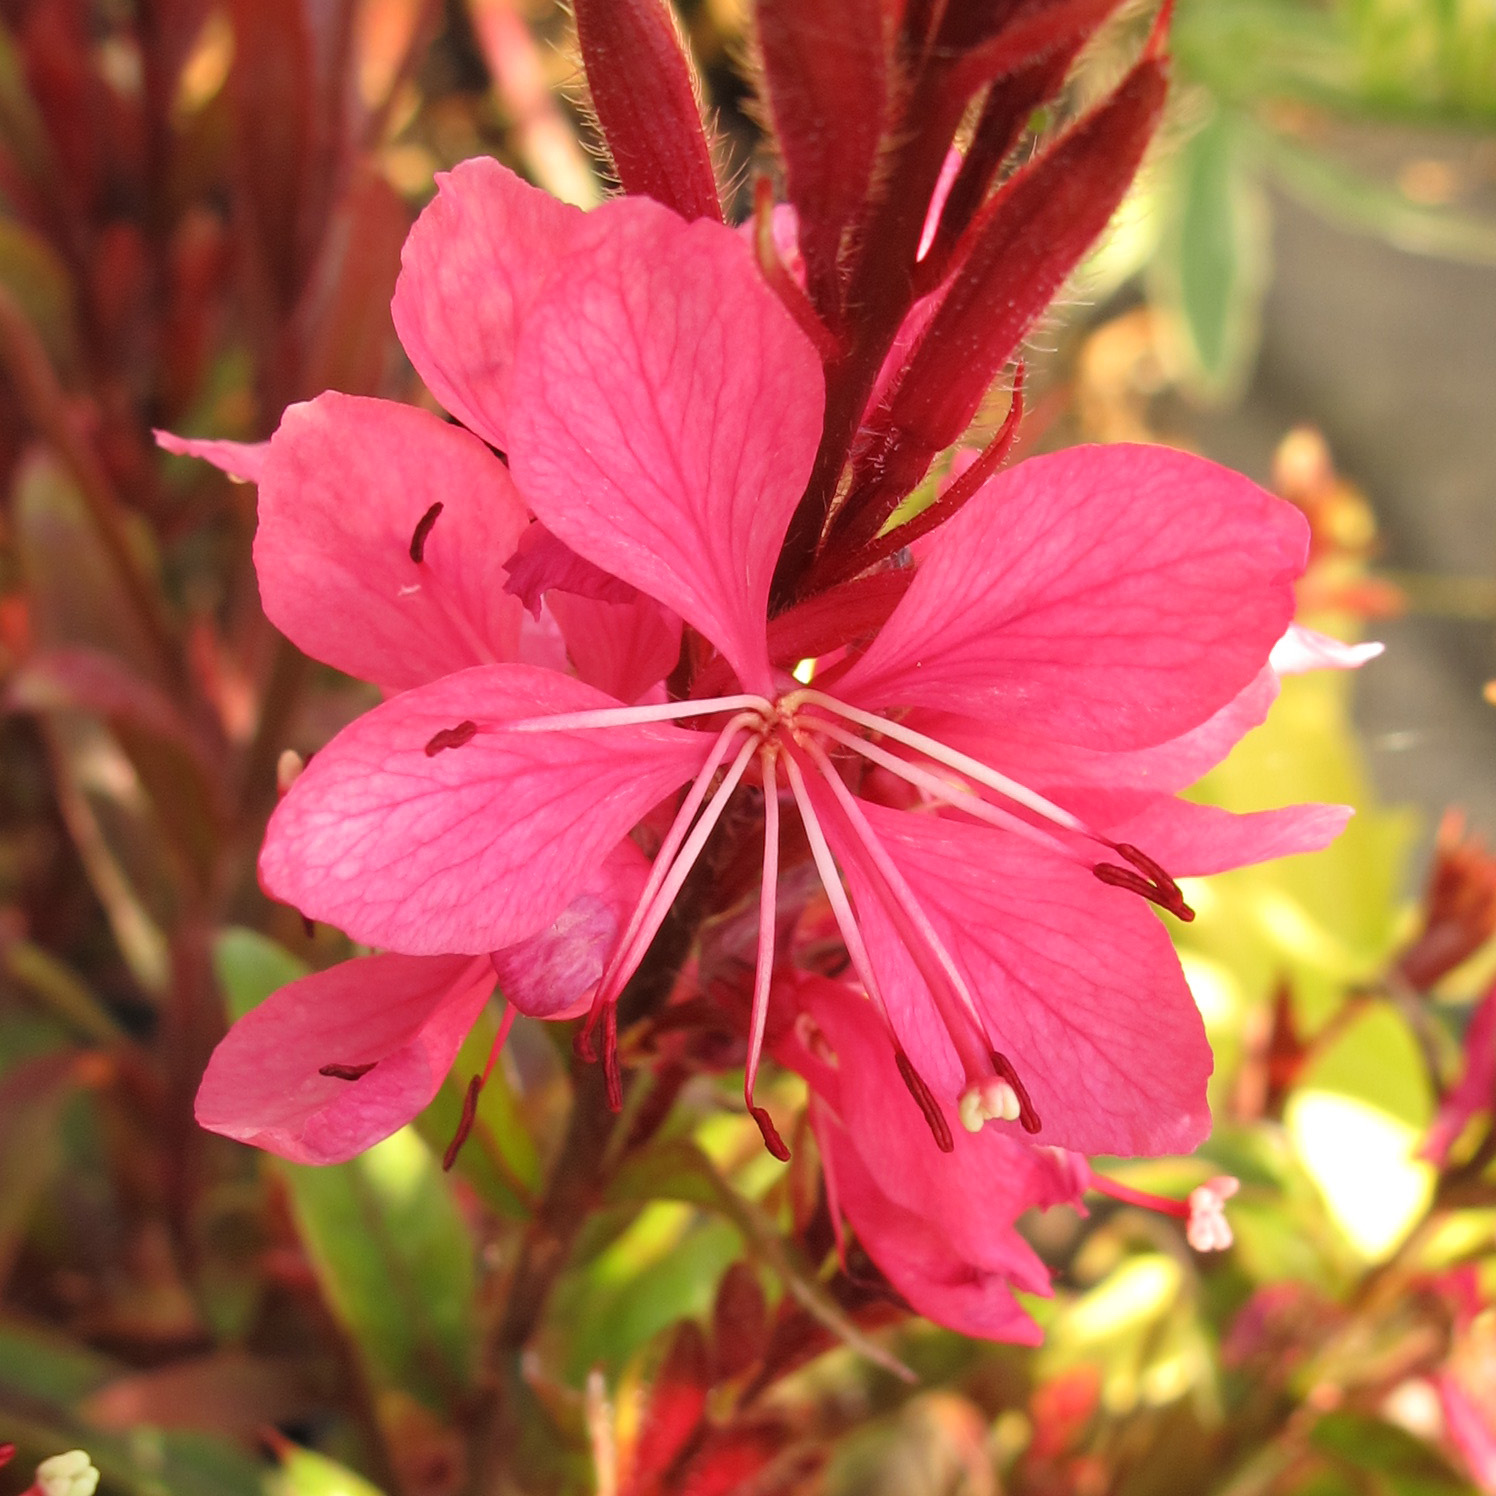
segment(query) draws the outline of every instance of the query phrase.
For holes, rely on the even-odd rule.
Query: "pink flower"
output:
[[[888,1104],[901,1085],[894,1059],[868,1002],[840,984],[812,977],[795,984],[794,997],[802,1016],[775,1049],[776,1058],[803,1074],[813,1091],[810,1110],[839,1247],[846,1223],[893,1286],[925,1317],[972,1336],[1037,1345],[1042,1332],[1013,1298],[1012,1287],[1047,1296],[1051,1293],[1049,1272],[1014,1225],[1027,1208],[1078,1202],[1087,1180],[1071,1154],[1030,1147],[991,1128],[974,1135],[963,1133],[948,1102],[939,1107],[955,1144],[951,1153],[932,1153],[926,1129],[912,1109]]]
[[[507,593],[504,560],[514,555],[531,522],[502,465],[472,436],[419,409],[329,394],[288,410],[272,442],[252,447],[163,437],[163,446],[198,455],[260,485],[256,559],[266,613],[306,654],[395,692],[479,662],[515,658],[533,648],[521,600]],[[432,1100],[498,979],[513,1009],[538,1017],[570,1016],[588,997],[644,882],[648,864],[632,843],[620,842],[549,926],[488,958],[382,955],[349,962],[291,983],[233,1026],[207,1067],[196,1107],[201,1125],[301,1162],[331,1163],[355,1156],[411,1119]],[[679,624],[645,599],[613,607],[606,623],[586,614],[587,600],[570,597],[576,617],[563,613],[562,631],[591,677],[630,696],[653,684],[679,653]]]
[[[1303,518],[1241,477],[1183,453],[1143,447],[1081,448],[1034,460],[993,478],[921,548],[918,569],[863,578],[768,621],[770,578],[821,439],[822,370],[815,350],[761,278],[739,234],[638,198],[613,201],[584,216],[526,186],[494,161],[471,161],[449,176],[408,240],[394,317],[407,351],[432,390],[478,436],[507,452],[507,467],[472,436],[415,410],[330,396],[289,412],[264,461],[258,563],[267,610],[304,648],[399,693],[319,751],[272,817],[259,867],[267,891],[362,941],[407,956],[486,956],[546,931],[572,906],[645,813],[689,785],[592,997],[592,1019],[610,1032],[614,1005],[732,797],[753,787],[765,822],[762,907],[746,1092],[771,1148],[784,1149],[752,1094],[770,994],[781,805],[797,810],[857,976],[874,1003],[899,1072],[944,1149],[954,1147],[944,1115],[1085,1152],[1154,1153],[1191,1148],[1206,1131],[1210,1049],[1165,931],[1143,900],[1190,918],[1174,878],[1316,847],[1334,837],[1348,811],[1311,805],[1236,817],[1173,797],[1263,715],[1276,687],[1267,656],[1288,625],[1307,540]],[[523,641],[500,575],[517,548],[520,509],[533,513],[561,549],[632,590],[645,611],[689,625],[690,695],[640,704],[640,655],[612,661],[621,696],[553,668],[510,662]],[[576,670],[608,622],[594,614],[567,640]],[[789,670],[807,654],[841,661],[806,687]],[[890,777],[904,786],[897,809],[858,792]]]
[[[850,1227],[870,1257],[917,1312],[962,1334],[1036,1344],[1041,1332],[1013,1298],[1012,1288],[1049,1296],[1049,1274],[1015,1225],[1025,1211],[1064,1203],[1083,1210],[1082,1197],[1088,1190],[1183,1220],[1188,1245],[1201,1252],[1228,1249],[1233,1238],[1222,1207],[1239,1186],[1229,1175],[1209,1179],[1181,1202],[1135,1190],[1095,1173],[1081,1154],[1028,1145],[993,1128],[966,1133],[949,1103],[934,1102],[939,1115],[928,1120],[952,1138],[951,1152],[931,1154],[924,1128],[910,1108],[889,1106],[888,1097],[897,1093],[898,1068],[870,1003],[839,983],[813,977],[789,981],[778,992],[799,1014],[774,1045],[775,1057],[801,1074],[811,1088],[810,1118],[818,1145],[838,1248],[845,1257],[844,1225]]]

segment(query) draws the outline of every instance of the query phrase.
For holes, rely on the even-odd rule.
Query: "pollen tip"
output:
[[[478,731],[477,724],[469,719],[454,726],[437,731],[425,744],[425,755],[430,759],[445,750],[458,748],[471,741]]]
[[[420,564],[424,561],[424,549],[431,531],[444,508],[443,502],[436,500],[423,514],[414,528],[409,544],[409,555],[413,563]]]
[[[358,1080],[375,1068],[377,1060],[363,1063],[355,1064],[330,1063],[320,1067],[318,1073],[322,1076],[350,1082]]]
[[[900,1048],[895,1050],[895,1059],[902,1079],[925,1118],[940,1151],[947,1153],[954,1152],[954,1141],[945,1117],[933,1094],[908,1057]]]
[[[452,1169],[461,1149],[471,1132],[475,1123],[478,1100],[483,1086],[482,1076],[474,1075],[470,1080],[463,1099],[462,1108],[457,1128],[442,1157],[442,1169],[448,1172]]]
[[[782,1162],[789,1162],[791,1155],[790,1150],[784,1142],[768,1112],[761,1106],[750,1104],[748,1110],[759,1129],[767,1150],[777,1159]]]
[[[622,1080],[618,1051],[617,1024],[617,1003],[610,1003],[607,1007],[604,1019],[604,1036],[603,1063],[608,1105],[611,1112],[618,1113],[622,1110],[623,1096]]]
[[[1011,1091],[1015,1099],[1016,1109],[1013,1116],[1006,1120],[1018,1120],[1024,1131],[1032,1135],[1041,1131],[1042,1123],[1024,1084],[1011,1061],[1002,1052],[992,1051],[991,1056],[995,1071],[1001,1080]]]

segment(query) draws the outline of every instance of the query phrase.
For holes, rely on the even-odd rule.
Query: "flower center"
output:
[[[843,874],[885,913],[923,979],[961,1066],[965,1084],[953,1101],[963,1127],[977,1132],[989,1121],[1017,1122],[1032,1135],[1043,1125],[1016,1068],[998,1047],[964,973],[830,755],[850,755],[903,781],[918,794],[922,808],[952,810],[1025,839],[1086,868],[1103,882],[1137,893],[1186,920],[1194,918],[1177,885],[1158,863],[1134,847],[1112,842],[1071,813],[1018,781],[894,718],[866,711],[799,683],[775,700],[748,694],[538,718],[506,724],[504,731],[549,731],[617,727],[652,721],[725,718],[660,847],[641,895],[599,983],[577,1047],[591,1060],[593,1031],[602,1022],[609,1099],[616,1109],[623,1099],[616,1040],[616,1004],[625,984],[638,967],[732,797],[756,765],[764,803],[764,842],[758,939],[744,1096],[771,1152],[785,1159],[789,1154],[766,1111],[753,1101],[774,970],[781,772],[801,818],[812,856],[853,967],[884,1024],[906,1083],[943,1151],[954,1147],[942,1108],[902,1047]],[[435,735],[427,754],[463,746],[477,729],[465,722]],[[1097,844],[1122,861],[1094,861]]]

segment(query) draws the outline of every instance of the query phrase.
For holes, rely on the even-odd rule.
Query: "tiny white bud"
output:
[[[295,750],[287,748],[279,756],[276,767],[277,788],[280,795],[285,795],[305,768],[305,762]]]
[[[93,1496],[100,1480],[100,1473],[92,1463],[87,1453],[81,1450],[74,1450],[45,1459],[37,1468],[36,1484],[44,1496]]]

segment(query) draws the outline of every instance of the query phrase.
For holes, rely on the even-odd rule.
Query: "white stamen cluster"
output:
[[[88,1454],[81,1450],[74,1450],[45,1459],[37,1468],[36,1485],[43,1496],[92,1496],[100,1482],[100,1472],[92,1463]]]
[[[979,1085],[968,1086],[958,1099],[958,1114],[965,1131],[979,1133],[987,1120],[1017,1121],[1022,1113],[1019,1099],[1011,1084],[999,1078],[991,1078]]]
[[[1225,1250],[1233,1244],[1233,1233],[1224,1211],[1224,1202],[1239,1191],[1239,1180],[1230,1176],[1215,1176],[1195,1189],[1188,1197],[1188,1216],[1186,1226],[1186,1239],[1193,1249],[1200,1252]]]

